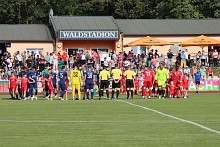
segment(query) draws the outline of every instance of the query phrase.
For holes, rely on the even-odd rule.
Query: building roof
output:
[[[162,35],[167,36],[171,36],[177,35],[175,36],[182,35],[219,35],[220,33],[220,19],[116,19],[116,22],[124,34],[129,36],[136,35],[141,36],[139,35],[147,36],[145,35],[153,36]]]
[[[51,16],[50,21],[56,33],[57,32],[60,30],[119,30],[116,23],[115,22],[114,18],[111,16]]]
[[[30,42],[33,41],[48,42],[52,42],[53,40],[51,36],[50,32],[47,26],[46,25],[30,24],[0,24],[0,41],[26,41]]]

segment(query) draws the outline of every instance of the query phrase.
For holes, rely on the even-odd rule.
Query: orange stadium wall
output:
[[[56,38],[56,50],[61,52],[66,51],[67,48],[72,48],[70,49],[77,48],[83,48],[87,51],[91,51],[91,49],[96,48],[102,48],[109,49],[111,51],[116,51],[116,53],[122,52],[122,45],[123,47],[122,38],[122,34],[120,34],[120,39],[118,40],[58,40],[58,38]]]
[[[198,37],[196,36],[168,36],[160,37],[162,36],[158,36],[154,38],[156,38],[159,39],[173,43],[178,44],[176,43],[180,43],[193,38]],[[168,50],[171,46],[167,45],[169,46],[152,46],[151,49],[157,49],[159,54],[160,54],[167,55],[165,54],[169,51]],[[190,46],[192,47],[187,47],[179,48],[185,50],[186,48],[188,49],[188,53],[192,53],[193,54],[197,53],[197,52],[202,50],[201,47],[193,46],[195,47]],[[143,37],[131,37],[125,36],[123,39],[123,44],[125,45],[129,43],[137,40]],[[220,36],[207,36],[212,38],[214,39],[219,40],[220,40]],[[123,48],[124,51],[127,52],[131,50],[131,47],[130,47]],[[208,52],[208,47],[205,47],[204,50],[206,52]]]
[[[36,49],[41,50],[41,48],[43,53],[45,56],[46,52],[53,52],[53,45],[52,41],[51,43],[41,43],[43,42],[35,43],[31,43],[23,42],[25,43],[16,42],[12,42],[11,45],[11,47],[7,47],[7,51],[8,51],[13,55],[15,52],[20,51],[20,53],[25,52],[23,51],[27,51],[27,49],[36,50]]]

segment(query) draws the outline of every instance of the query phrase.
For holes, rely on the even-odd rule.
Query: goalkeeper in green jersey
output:
[[[159,81],[158,82],[158,84],[159,90],[158,88],[159,100],[162,96],[163,100],[165,96],[165,92],[167,81],[167,80],[169,77],[169,75],[167,71],[164,67],[164,63],[162,62],[161,62],[159,67],[157,71],[156,72],[155,80]]]

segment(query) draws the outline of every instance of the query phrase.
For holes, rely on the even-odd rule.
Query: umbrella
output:
[[[148,36],[144,37],[140,39],[133,42],[129,43],[123,46],[125,47],[140,46],[146,46],[148,50],[153,46],[160,46],[169,45],[173,45],[173,43],[167,42],[163,40],[158,39],[151,37]]]
[[[181,44],[178,45],[182,47],[191,46],[201,46],[199,47],[203,48],[207,46],[220,46],[220,41],[214,39],[203,35],[199,36],[194,38],[181,43]]]

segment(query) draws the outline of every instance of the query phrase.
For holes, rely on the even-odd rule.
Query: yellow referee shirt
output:
[[[109,76],[110,78],[110,74],[107,70],[103,70],[101,71],[99,76],[101,80],[108,80]]]
[[[124,74],[127,80],[128,79],[133,80],[135,73],[134,71],[130,70],[126,70]]]
[[[117,80],[121,79],[122,73],[123,72],[119,69],[113,69],[111,73],[112,73],[112,75],[113,79],[117,79]]]

